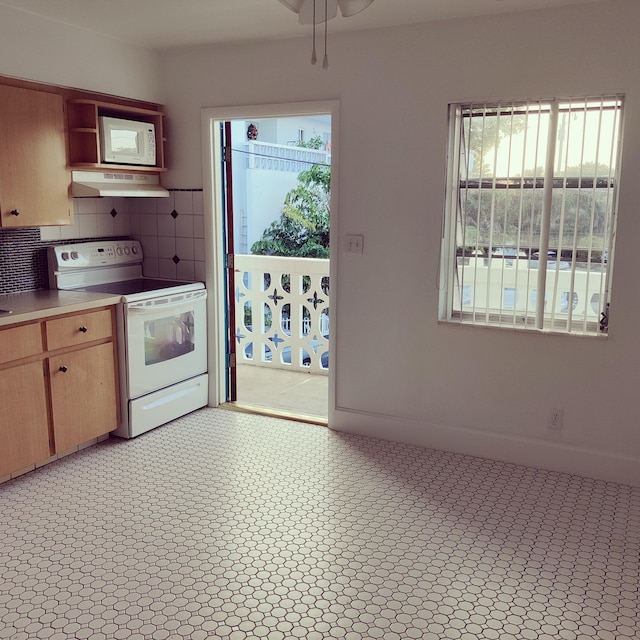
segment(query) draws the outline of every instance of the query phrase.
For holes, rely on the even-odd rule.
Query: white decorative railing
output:
[[[329,358],[329,260],[245,255],[234,255],[235,289],[234,293],[236,318],[235,337],[237,362],[261,366],[323,374],[328,374]]]
[[[330,165],[331,161],[331,153],[323,150],[318,150],[301,147],[254,141],[247,141],[246,146],[247,169],[263,169],[268,170],[299,173],[309,169],[313,164]]]

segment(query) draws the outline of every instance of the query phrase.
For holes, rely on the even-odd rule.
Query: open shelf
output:
[[[86,99],[72,99],[67,102],[68,133],[69,139],[69,163],[71,168],[90,170],[157,173],[166,171],[164,153],[163,114],[159,109],[152,109]],[[100,153],[100,139],[99,120],[100,116],[110,116],[150,123],[155,126],[156,146],[156,162],[155,166],[124,165],[101,162]]]

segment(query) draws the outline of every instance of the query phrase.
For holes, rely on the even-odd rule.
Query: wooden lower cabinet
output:
[[[45,380],[42,360],[13,367],[0,371],[0,405],[2,409],[0,420],[0,478],[35,464],[42,462],[51,457],[47,412]]]
[[[114,309],[110,307],[52,318],[0,330],[0,480],[46,461],[56,455],[66,455],[81,445],[117,429],[119,417]]]
[[[63,453],[79,444],[107,433],[117,428],[117,399],[113,347],[111,342],[48,358],[50,381],[54,440],[56,452]]]

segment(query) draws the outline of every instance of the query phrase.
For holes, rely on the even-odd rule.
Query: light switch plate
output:
[[[361,255],[363,254],[363,235],[351,235],[349,234],[345,236],[345,241],[346,253]]]

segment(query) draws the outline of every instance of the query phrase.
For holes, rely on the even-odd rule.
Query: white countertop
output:
[[[81,311],[108,305],[120,303],[121,296],[112,294],[66,291],[44,289],[40,290],[11,294],[0,295],[0,310],[11,310],[11,314],[0,314],[0,327],[18,323],[36,320],[49,316]]]

